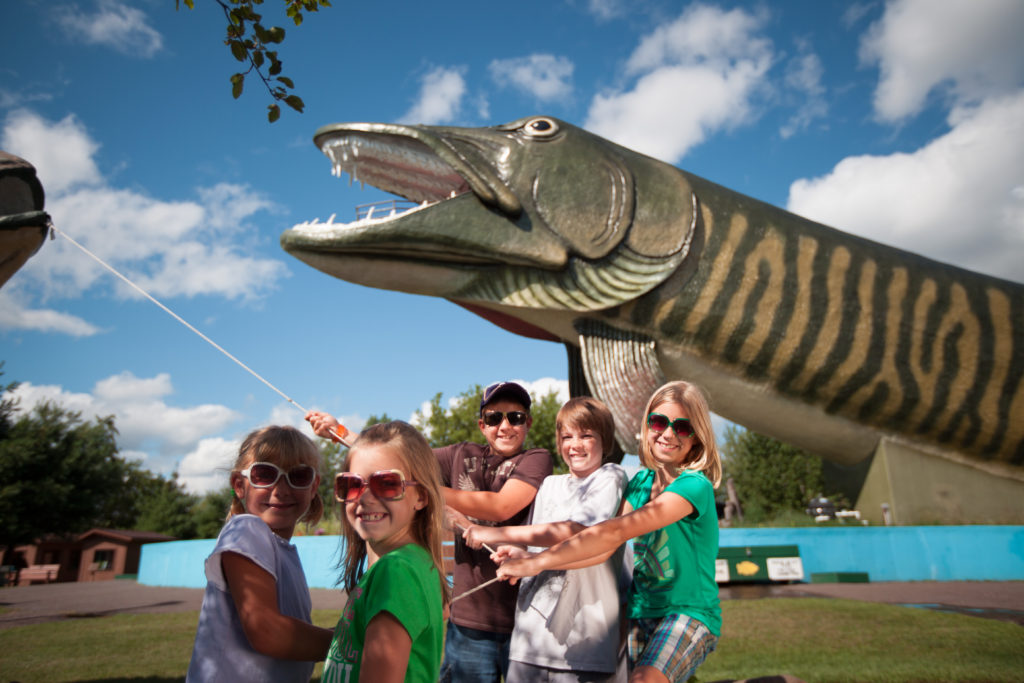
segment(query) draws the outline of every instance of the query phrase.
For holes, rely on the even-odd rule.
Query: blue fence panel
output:
[[[726,547],[761,545],[798,545],[806,576],[809,580],[812,573],[849,572],[867,572],[871,581],[901,581],[1024,580],[1024,526],[973,526],[882,527],[738,528],[721,530],[720,545]],[[214,547],[213,539],[149,544],[142,547],[138,580],[141,584],[162,586],[205,587],[204,561]],[[293,538],[311,588],[334,588],[339,574],[337,567],[343,542],[339,536],[303,536]]]
[[[164,543],[146,544],[141,547],[140,565],[138,575],[138,582],[146,585],[205,588],[206,583],[204,563],[206,558],[212,551],[216,542],[215,538],[184,541],[172,541]],[[161,544],[169,547],[160,548]]]
[[[720,545],[724,547],[758,545],[798,545],[806,574],[832,572],[868,572],[871,581],[901,581],[1024,580],[1024,526],[973,526],[769,528],[721,529]]]
[[[311,536],[293,537],[292,541],[297,548],[309,586],[316,588],[335,588],[340,574],[338,564],[342,557],[342,551],[344,544],[343,537],[337,535],[331,536]]]

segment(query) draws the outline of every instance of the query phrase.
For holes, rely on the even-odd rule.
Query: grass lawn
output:
[[[902,607],[852,601],[817,598],[776,598],[756,600],[732,600],[723,602],[723,635],[718,648],[697,672],[700,682],[788,673],[812,683],[834,681],[905,681],[1021,681],[1024,677],[1024,627],[988,619]],[[183,681],[189,660],[198,614],[190,613],[148,615],[119,615],[30,625],[0,631],[0,683],[91,681],[161,683]],[[319,625],[332,628],[338,616],[336,611],[316,610],[313,619]],[[319,677],[320,664],[313,675]]]

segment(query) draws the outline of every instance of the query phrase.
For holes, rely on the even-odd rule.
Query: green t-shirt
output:
[[[716,636],[720,634],[721,614],[715,572],[715,562],[718,551],[719,533],[713,486],[701,472],[684,471],[664,490],[685,498],[695,509],[690,515],[672,524],[634,539],[634,570],[629,599],[631,618],[659,618],[671,614],[683,614],[699,620]],[[630,481],[625,496],[634,511],[649,502],[655,471],[643,468]]]
[[[443,621],[440,579],[427,550],[412,542],[379,558],[360,579],[358,585],[351,593],[334,633],[321,678],[322,683],[354,683],[359,680],[366,630],[372,618],[384,610],[394,616],[404,627],[413,641],[405,678],[406,682],[434,682],[438,680],[443,644]]]

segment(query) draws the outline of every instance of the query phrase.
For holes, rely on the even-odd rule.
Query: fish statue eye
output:
[[[522,126],[521,130],[524,135],[531,138],[550,138],[558,132],[559,126],[553,119],[545,117],[538,117],[530,120]]]

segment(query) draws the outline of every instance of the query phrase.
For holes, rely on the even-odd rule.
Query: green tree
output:
[[[430,401],[426,412],[418,409],[414,414],[413,423],[426,437],[431,446],[435,448],[466,441],[484,444],[485,440],[478,426],[479,406],[483,393],[483,388],[478,384],[474,384],[453,400],[448,408],[442,407],[442,392],[438,392]]]
[[[821,459],[817,456],[769,437],[735,426],[728,426],[721,447],[726,477],[732,476],[746,520],[754,522],[763,521],[781,513],[792,511],[803,513],[810,498],[822,492],[824,484]]]
[[[199,497],[186,492],[174,473],[169,479],[152,475],[148,471],[144,471],[149,477],[146,494],[138,501],[138,516],[133,528],[138,530],[158,532],[181,539],[197,538],[197,520],[195,514],[199,501]]]
[[[0,443],[0,545],[11,546],[31,542],[41,535],[78,533],[96,526],[110,526],[112,521],[118,519],[118,511],[113,503],[123,485],[126,469],[124,461],[117,457],[116,430],[112,416],[96,418],[93,422],[84,422],[79,414],[48,402],[37,405],[28,413],[11,422],[9,411],[4,419],[8,421],[7,431]]]
[[[229,486],[225,486],[220,489],[207,493],[199,499],[193,508],[192,514],[195,526],[196,538],[216,538],[225,522],[234,497],[233,489]]]
[[[17,407],[18,402],[13,396],[13,392],[19,384],[15,383],[10,383],[5,386],[0,385],[0,440],[6,439],[12,424],[12,418],[14,411]],[[0,361],[0,378],[4,375],[3,370],[4,362]]]
[[[225,43],[236,60],[246,65],[245,71],[234,73],[230,78],[232,94],[235,99],[241,96],[246,75],[256,73],[272,97],[273,103],[268,106],[268,120],[274,123],[280,116],[280,106],[282,102],[300,114],[304,108],[304,101],[292,91],[295,87],[292,79],[282,74],[283,67],[277,50],[269,48],[281,44],[285,37],[285,28],[278,26],[265,27],[263,23],[263,15],[255,11],[254,7],[263,4],[264,0],[214,0],[222,9],[227,20]],[[321,7],[330,7],[330,0],[282,0],[286,16],[298,27],[303,21],[303,12],[318,12]],[[180,9],[182,1],[189,10],[194,9],[194,0],[175,0],[176,9]]]
[[[551,454],[555,473],[566,473],[568,469],[557,450],[556,425],[556,418],[561,405],[556,391],[552,391],[538,398],[531,394],[531,414],[533,421],[526,442],[526,448],[546,448]]]

